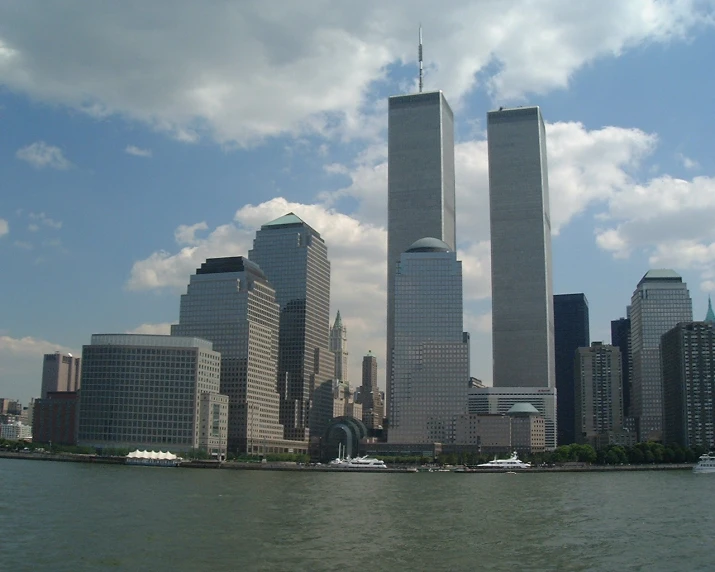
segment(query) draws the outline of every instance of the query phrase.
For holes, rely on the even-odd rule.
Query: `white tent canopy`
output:
[[[141,451],[138,449],[129,453],[127,456],[128,459],[144,459],[167,460],[175,460],[179,457],[171,452],[153,451]]]

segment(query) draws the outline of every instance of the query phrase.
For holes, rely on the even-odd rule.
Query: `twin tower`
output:
[[[469,370],[469,335],[463,332],[461,263],[456,260],[456,231],[454,117],[442,91],[397,96],[389,98],[388,139],[388,203],[387,390],[389,401],[389,440],[393,443],[451,441],[450,418],[466,411]],[[488,114],[488,131],[492,282],[493,386],[530,389],[554,388],[554,339],[551,258],[551,231],[544,123],[538,107],[499,109]]]

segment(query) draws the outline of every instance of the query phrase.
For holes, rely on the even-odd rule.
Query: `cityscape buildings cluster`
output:
[[[647,440],[711,448],[714,443],[715,316],[710,305],[704,322],[693,322],[691,297],[682,277],[672,270],[650,269],[637,284],[623,318],[611,322],[611,344],[590,340],[589,304],[584,293],[553,294],[548,165],[544,120],[538,107],[501,108],[487,113],[492,293],[493,387],[486,387],[470,375],[470,335],[464,331],[462,265],[457,256],[453,113],[442,91],[390,97],[388,108],[388,224],[385,393],[378,386],[378,361],[371,351],[363,357],[361,386],[352,388],[348,375],[348,332],[339,311],[330,327],[330,265],[328,247],[320,233],[292,212],[260,226],[248,255],[206,259],[190,278],[170,335],[94,334],[80,357],[57,353],[44,355],[40,398],[28,407],[2,399],[2,434],[25,439],[31,426],[35,441],[109,448],[200,450],[219,459],[231,454],[309,453],[317,456],[361,449],[384,454],[422,454],[436,450],[533,453],[555,449],[559,444],[628,445]]]

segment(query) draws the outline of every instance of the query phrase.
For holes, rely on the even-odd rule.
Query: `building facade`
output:
[[[221,355],[212,349],[212,343],[203,339],[157,335],[119,334],[94,334],[89,345],[83,346],[83,368],[79,407],[78,444],[98,448],[117,448],[159,450],[177,452],[200,449],[202,425],[217,426],[216,447],[205,452],[217,456],[225,456],[226,449],[228,397],[219,395]],[[203,394],[215,394],[218,409],[209,411],[211,417],[202,420],[200,407]]]
[[[362,385],[359,392],[359,399],[362,406],[362,419],[367,428],[373,430],[383,428],[383,421],[385,414],[383,395],[378,386],[378,367],[376,358],[370,351],[363,357],[362,366]]]
[[[493,363],[493,383],[495,387],[555,387],[554,320],[551,251],[551,231],[545,129],[539,107],[526,107],[488,112],[487,118],[491,244]]]
[[[392,365],[394,341],[395,286],[394,281],[400,256],[412,243],[425,236],[434,237],[446,243],[451,250],[456,250],[454,131],[453,113],[443,93],[437,91],[390,97],[388,103],[388,249],[387,272],[387,329],[386,372],[388,401],[392,390]]]
[[[454,441],[454,425],[457,416],[466,412],[466,399],[469,377],[469,336],[463,330],[462,267],[454,252],[443,241],[433,238],[424,238],[415,242],[401,256],[395,279],[395,303],[393,379],[389,401],[389,420],[388,441],[392,443],[424,443],[435,442],[448,443]]]
[[[32,427],[24,424],[18,421],[14,422],[0,424],[0,439],[4,439],[10,441],[32,441]]]
[[[663,335],[661,344],[664,402],[664,431],[663,442],[669,444],[674,443],[688,447],[700,446],[708,450],[715,448],[715,332],[713,324],[706,322],[687,322],[679,324]]]
[[[79,390],[81,378],[81,358],[60,352],[56,352],[51,354],[45,354],[43,360],[41,397],[45,398],[49,392],[75,392]]]
[[[172,335],[198,337],[211,341],[215,350],[221,353],[221,393],[229,397],[228,451],[232,453],[262,454],[268,452],[281,452],[285,449],[283,428],[279,421],[280,396],[277,385],[279,307],[275,298],[275,291],[260,268],[244,257],[210,258],[191,276],[187,291],[181,298],[179,324],[172,326]]]
[[[334,359],[329,349],[330,269],[327,247],[320,234],[294,214],[290,213],[262,226],[256,236],[248,258],[261,267],[274,289],[280,312],[278,368],[278,387],[281,398],[280,421],[284,427],[284,438],[290,440],[305,441],[310,437],[321,438],[332,415],[332,388],[334,376]]]
[[[578,348],[576,359],[576,371],[578,378],[575,396],[575,416],[577,424],[577,442],[597,446],[598,437],[605,434],[622,432],[623,428],[622,367],[620,349],[611,345],[605,345],[600,342],[593,342],[590,347]]]
[[[455,425],[455,444],[473,446],[478,453],[499,453],[508,451],[512,448],[511,419],[505,414],[473,414],[467,413],[458,416]]]
[[[555,381],[558,394],[557,419],[557,439],[558,445],[566,445],[576,442],[576,427],[574,413],[575,374],[574,367],[577,349],[581,347],[588,347],[590,343],[589,316],[588,302],[584,293],[554,295],[554,330],[555,364]]]
[[[341,316],[339,310],[333,325],[330,330],[330,350],[334,357],[334,378],[341,382],[349,385],[348,366],[347,331],[346,327],[343,325]]]
[[[76,445],[79,425],[79,394],[75,392],[48,392],[47,397],[35,400],[34,407],[32,429],[33,442],[69,445]]]
[[[544,432],[545,450],[550,451],[555,449],[557,445],[556,433],[557,403],[555,388],[510,388],[486,387],[482,388],[471,387],[468,394],[468,413],[473,414],[507,414],[515,404],[531,404],[544,419]]]
[[[664,269],[654,269],[647,272],[637,285],[631,300],[631,343],[633,374],[631,388],[631,413],[636,420],[639,441],[660,441],[662,437],[663,409],[663,390],[660,348],[661,336],[681,322],[692,322],[692,303],[687,286],[675,271]]]
[[[632,370],[631,359],[631,346],[630,335],[631,325],[630,318],[626,317],[611,321],[611,345],[618,347],[621,353],[623,398],[624,424],[626,423],[625,418],[631,416],[630,409],[631,379]],[[630,307],[628,307],[628,314],[630,314]]]

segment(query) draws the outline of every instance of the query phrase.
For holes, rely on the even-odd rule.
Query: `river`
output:
[[[108,570],[193,571],[484,570],[644,571],[715,570],[715,475],[694,475],[690,471],[530,474],[455,474],[451,473],[377,474],[207,470],[118,466],[0,459],[0,569],[11,571],[83,571]]]

